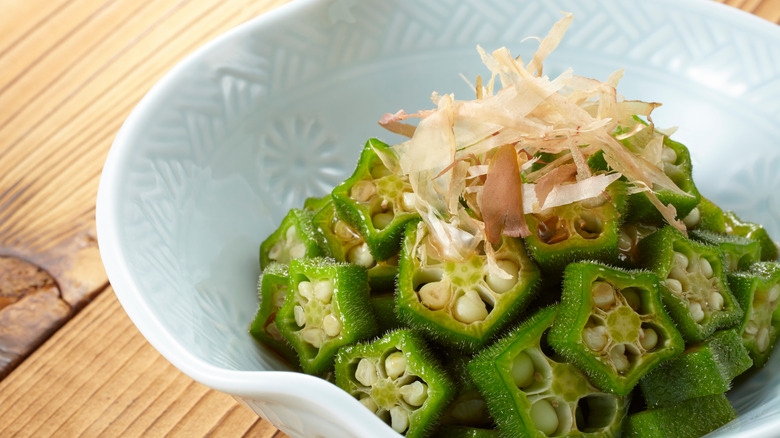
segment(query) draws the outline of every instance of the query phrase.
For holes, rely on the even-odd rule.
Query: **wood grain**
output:
[[[287,0],[5,0],[0,3],[0,231],[0,261],[12,263],[0,283],[0,376],[10,373],[0,384],[0,436],[218,436],[282,437],[286,436],[229,396],[207,389],[179,372],[155,351],[132,325],[107,284],[95,238],[95,199],[102,163],[121,124],[146,91],[181,59],[214,37],[247,20],[281,4]],[[780,0],[714,0],[753,14],[780,25]],[[34,348],[54,333],[40,348]]]

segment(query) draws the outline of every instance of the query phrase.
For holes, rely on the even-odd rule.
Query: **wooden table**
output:
[[[211,39],[237,25],[286,2],[284,0],[5,0],[0,3],[0,380],[0,436],[117,436],[202,435],[277,437],[285,435],[228,396],[203,387],[174,368],[145,341],[119,305],[104,273],[95,238],[95,199],[101,168],[116,132],[145,92],[183,57]],[[780,24],[780,0],[726,0],[728,4]]]

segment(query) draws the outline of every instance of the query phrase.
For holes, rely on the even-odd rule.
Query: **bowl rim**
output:
[[[227,370],[207,363],[193,355],[181,346],[154,315],[146,300],[140,299],[142,289],[130,273],[123,250],[114,243],[121,240],[118,225],[120,175],[124,160],[130,155],[143,127],[150,121],[150,110],[164,104],[167,95],[179,78],[205,56],[234,39],[244,37],[255,29],[300,13],[312,7],[334,4],[336,0],[297,0],[289,2],[239,25],[204,44],[180,61],[151,88],[132,111],[118,132],[107,155],[100,178],[96,203],[96,231],[102,261],[109,280],[120,303],[137,328],[152,346],[173,365],[194,380],[209,387],[238,397],[257,398],[266,395],[278,399],[287,398],[295,403],[302,402],[313,403],[322,408],[322,415],[338,423],[349,423],[353,430],[366,436],[375,436],[389,430],[380,419],[372,415],[347,415],[351,411],[361,406],[357,400],[328,381],[302,373],[282,371],[245,371]],[[745,11],[709,0],[658,0],[658,7],[670,7],[680,10],[708,10],[718,18],[752,27],[754,34],[780,39],[780,26]],[[386,436],[399,436],[393,432]],[[351,409],[342,409],[345,404]]]

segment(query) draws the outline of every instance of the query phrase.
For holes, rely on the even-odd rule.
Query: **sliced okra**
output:
[[[727,272],[731,272],[747,270],[752,264],[760,261],[761,247],[759,242],[741,236],[717,233],[705,230],[691,230],[688,235],[694,240],[717,247],[720,249],[724,256],[724,268]]]
[[[754,265],[750,272],[736,273],[728,275],[728,280],[733,292],[744,312],[742,319],[737,328],[748,351],[756,367],[763,367],[766,363],[780,333],[780,310],[777,305],[780,300],[780,264],[769,262],[761,262]]]
[[[310,212],[315,213],[317,212],[332,200],[330,194],[327,194],[321,197],[310,197],[305,199],[303,205],[303,209]]]
[[[639,271],[626,271],[588,262],[570,264],[564,272],[561,307],[558,317],[549,334],[549,341],[554,350],[586,372],[597,387],[604,391],[627,395],[644,375],[663,362],[681,353],[684,347],[684,342],[666,313],[660,297],[660,285],[657,277],[651,273]]]
[[[527,256],[521,240],[505,236],[495,253],[497,268],[490,270],[487,257],[481,251],[477,251],[462,262],[442,261],[429,238],[427,227],[423,221],[408,224],[403,242],[396,295],[399,317],[406,325],[423,330],[432,337],[444,343],[469,351],[473,351],[485,345],[497,331],[509,324],[532,298],[540,276],[538,268]]]
[[[275,320],[276,315],[283,305],[289,286],[288,266],[280,263],[271,263],[264,270],[258,280],[258,294],[260,305],[256,316],[250,328],[250,334],[259,341],[276,352],[295,366],[298,362],[297,355],[290,345],[282,335],[277,326]]]
[[[300,209],[291,209],[282,221],[280,227],[261,243],[259,254],[261,270],[273,262],[287,264],[293,259],[320,256],[322,252],[318,242],[317,235],[312,223],[312,212]]]
[[[625,223],[621,226],[618,241],[619,261],[618,265],[625,267],[635,267],[640,263],[641,259],[639,252],[639,242],[646,237],[658,230],[658,226],[635,222],[633,223]]]
[[[765,228],[761,225],[741,220],[734,212],[729,211],[724,213],[726,233],[744,237],[759,242],[761,246],[761,261],[773,261],[778,259],[778,247],[769,235]]]
[[[289,273],[289,288],[282,307],[278,312],[275,321],[280,332],[290,343],[298,355],[302,371],[311,374],[325,374],[332,366],[337,350],[341,347],[375,335],[377,331],[376,320],[369,299],[369,293],[366,270],[360,266],[336,262],[331,259],[319,258],[295,259],[290,262]]]
[[[742,310],[730,290],[726,279],[722,253],[717,248],[691,241],[670,225],[658,231],[640,242],[640,252],[643,256],[643,264],[656,274],[661,281],[662,286],[662,297],[669,313],[686,342],[690,343],[702,341],[713,334],[716,330],[728,328],[736,324],[742,314]]]
[[[487,428],[482,428],[454,425],[444,425],[439,427],[434,435],[435,438],[500,438],[500,433],[497,429]]]
[[[393,290],[398,268],[398,258],[394,256],[382,261],[375,260],[367,244],[360,233],[354,228],[339,218],[334,205],[332,201],[327,203],[313,216],[313,224],[321,238],[321,246],[325,255],[341,262],[347,262],[365,267],[368,271],[369,283],[372,293]]]
[[[391,153],[389,146],[376,139],[370,139],[365,146],[353,175],[335,188],[332,192],[333,202],[339,218],[359,232],[376,260],[385,260],[397,254],[405,224],[409,221],[419,217],[414,205],[414,196],[408,178],[394,174],[384,165],[376,151],[380,150],[386,153]]]
[[[557,308],[553,306],[541,310],[525,322],[477,355],[468,365],[468,370],[482,393],[502,435],[515,437],[560,436],[614,437],[618,435],[628,407],[628,397],[599,391],[578,368],[571,364],[549,356],[544,336],[556,319]]]
[[[545,273],[558,274],[571,262],[584,259],[600,260],[606,263],[616,263],[618,259],[618,238],[625,207],[625,184],[619,180],[609,186],[604,193],[596,197],[553,208],[539,214],[527,214],[526,218],[531,234],[525,239],[525,243],[534,259]]]
[[[717,394],[680,401],[665,407],[645,411],[633,414],[628,417],[623,432],[623,438],[697,438],[715,430],[736,418],[736,413],[724,394]]]
[[[359,400],[361,404],[387,423],[393,430],[410,438],[428,436],[435,426],[438,418],[451,400],[455,392],[455,385],[442,367],[433,357],[421,336],[407,330],[398,330],[387,334],[372,343],[346,346],[339,351],[335,368],[336,385]]]
[[[441,425],[459,426],[481,430],[495,430],[496,424],[489,412],[484,398],[475,383],[467,368],[468,363],[473,357],[455,350],[450,350],[440,355],[449,375],[453,378],[458,390],[457,394],[445,411],[440,421]]]
[[[683,400],[715,394],[722,394],[729,390],[733,379],[751,367],[753,362],[743,344],[740,334],[736,330],[731,329],[716,332],[713,336],[702,342],[689,347],[679,356],[659,366],[640,381],[640,387],[649,408],[666,406]]]
[[[710,200],[702,196],[699,204],[686,218],[685,224],[689,230],[695,229],[698,230],[705,230],[717,233],[726,233],[726,224],[723,210]]]

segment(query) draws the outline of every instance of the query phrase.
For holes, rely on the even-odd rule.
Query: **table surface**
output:
[[[95,198],[102,165],[118,128],[147,90],[181,59],[206,42],[237,25],[287,2],[276,0],[3,0],[0,10],[0,234],[0,436],[158,436],[162,435],[283,437],[287,436],[227,395],[206,388],[179,372],[148,344],[123,311],[111,289],[101,263],[95,237]],[[780,0],[726,0],[722,2],[780,24]]]

